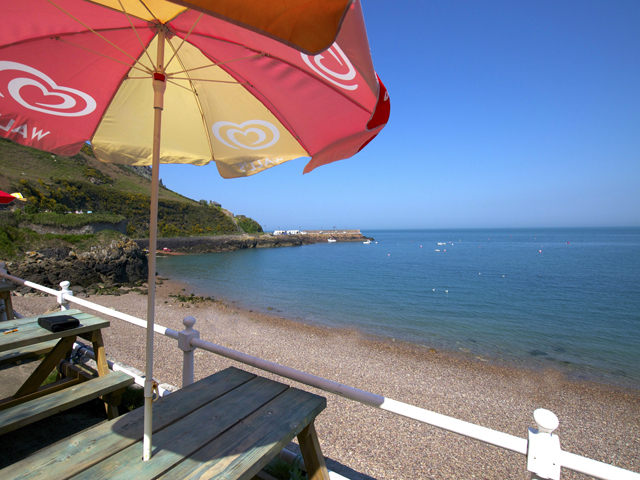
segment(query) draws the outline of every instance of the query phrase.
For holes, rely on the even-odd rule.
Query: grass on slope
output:
[[[40,212],[42,213],[30,214],[23,213],[18,215],[18,222],[24,221],[33,224],[58,227],[80,227],[91,224],[104,223],[117,224],[126,219],[124,215],[119,215],[100,213],[85,214],[81,215],[71,214],[58,214],[51,212]]]
[[[14,192],[20,179],[35,182],[39,179],[50,181],[55,178],[63,180],[87,182],[94,172],[98,174],[92,177],[112,188],[126,192],[149,195],[151,182],[133,172],[125,166],[104,163],[93,157],[82,152],[72,157],[64,157],[58,156],[32,148],[22,146],[0,137],[0,190]],[[161,186],[159,193],[161,199],[172,200],[194,205],[196,202]]]

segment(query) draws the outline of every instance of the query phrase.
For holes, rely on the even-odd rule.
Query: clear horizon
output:
[[[217,201],[234,213],[255,218],[265,229],[334,227],[402,229],[439,228],[471,228],[614,227],[640,225],[640,84],[640,1],[620,0],[605,3],[593,1],[491,2],[389,2],[362,0],[374,65],[391,96],[390,124],[364,150],[352,158],[324,166],[303,177],[304,158],[290,162],[248,178],[223,180],[214,166],[162,165],[159,173],[166,186],[189,197]]]

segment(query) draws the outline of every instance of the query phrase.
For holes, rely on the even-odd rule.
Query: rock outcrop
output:
[[[167,248],[174,252],[187,253],[213,253],[233,251],[242,249],[284,247],[305,245],[315,243],[309,239],[296,236],[278,236],[264,235],[260,236],[240,235],[221,235],[210,237],[187,237],[161,238],[157,240],[157,246],[159,250]],[[148,249],[149,244],[149,239],[140,239],[134,241],[142,248]]]
[[[28,228],[40,234],[74,235],[94,234],[104,230],[111,230],[126,234],[127,226],[127,220],[123,220],[118,223],[93,223],[78,227],[67,227],[33,224],[26,222],[19,224],[20,228]]]
[[[141,282],[146,280],[148,272],[148,264],[147,257],[135,242],[124,238],[119,241],[114,240],[108,246],[100,247],[92,247],[92,251],[77,255],[72,251],[65,252],[60,249],[50,249],[40,252],[28,252],[23,260],[9,263],[5,266],[9,274],[46,286],[59,288],[59,283],[66,280],[70,282],[72,286],[91,287],[100,284],[107,287]]]
[[[169,248],[172,252],[187,253],[212,253],[233,251],[243,249],[284,247],[308,245],[316,243],[327,242],[330,237],[339,242],[353,242],[366,240],[369,238],[357,233],[343,234],[331,231],[331,235],[277,235],[265,234],[257,236],[247,235],[225,235],[205,237],[185,237],[163,238],[157,239],[157,249]],[[148,249],[149,239],[139,239],[134,241],[142,248]]]

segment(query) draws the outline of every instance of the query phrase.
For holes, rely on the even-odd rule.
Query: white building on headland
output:
[[[294,230],[282,231],[284,230],[275,230],[272,235],[304,235],[308,233],[306,231]]]

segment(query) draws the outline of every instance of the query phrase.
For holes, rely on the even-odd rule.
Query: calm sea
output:
[[[362,231],[376,240],[369,245],[358,243],[326,243],[300,247],[246,250],[227,253],[166,257],[158,260],[159,274],[191,283],[198,294],[212,294],[253,309],[311,323],[359,329],[369,333],[500,362],[538,367],[553,366],[577,377],[640,388],[640,228],[595,229]]]

